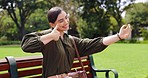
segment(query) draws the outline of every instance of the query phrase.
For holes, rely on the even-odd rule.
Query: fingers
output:
[[[58,28],[58,24],[57,24],[54,29],[57,30]]]
[[[130,24],[126,25],[123,25],[123,29],[129,29],[130,28]]]
[[[130,31],[132,31],[132,26],[129,24],[128,23]]]
[[[128,30],[132,30],[132,28],[130,24],[126,24],[128,25],[124,25],[123,24],[122,29]]]
[[[132,31],[132,28],[130,24],[128,24],[126,29],[130,31]]]
[[[127,25],[123,25],[122,28],[125,29],[129,26]]]

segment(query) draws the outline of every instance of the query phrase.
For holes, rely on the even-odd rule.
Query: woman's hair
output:
[[[51,8],[48,12],[47,16],[48,20],[48,22],[54,23],[56,20],[58,16],[63,10],[62,8],[58,7],[55,7]]]

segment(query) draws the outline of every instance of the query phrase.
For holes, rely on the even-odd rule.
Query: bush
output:
[[[139,41],[135,38],[131,38],[133,39],[127,40],[126,39],[118,41],[117,43],[139,43]]]
[[[0,39],[0,41],[7,41],[7,37],[6,36],[2,36]]]
[[[140,43],[134,38],[133,38],[128,42],[131,43]]]
[[[0,41],[0,45],[20,45],[20,41]]]
[[[148,30],[143,28],[141,28],[141,33],[142,31],[141,36],[144,37],[144,40],[148,40]]]

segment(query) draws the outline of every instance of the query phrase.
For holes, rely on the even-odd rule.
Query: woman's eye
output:
[[[65,20],[59,20],[59,23],[61,23]]]
[[[69,18],[67,17],[66,15],[65,19]]]

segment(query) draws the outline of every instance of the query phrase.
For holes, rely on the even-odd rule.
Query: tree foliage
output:
[[[133,0],[128,0],[121,2],[121,0],[76,0],[31,0],[0,0],[0,8],[4,8],[2,9],[6,12],[4,13],[8,13],[9,17],[11,17],[14,22],[15,23],[9,22],[9,26],[6,25],[8,24],[3,24],[4,28],[6,27],[12,30],[12,29],[19,32],[13,32],[15,35],[13,37],[21,39],[24,34],[35,31],[39,31],[43,29],[47,29],[48,27],[48,23],[46,17],[47,10],[53,6],[59,6],[63,8],[66,12],[70,14],[70,30],[67,32],[72,35],[78,36],[78,31],[81,37],[85,37],[92,38],[100,36],[105,36],[109,34],[112,29],[113,32],[117,32],[118,28],[121,26],[122,22],[122,20],[121,13],[125,10],[131,5]],[[122,6],[127,6],[123,8]],[[8,21],[8,18],[4,18],[7,19]],[[0,23],[1,25],[1,20]]]
[[[78,27],[79,32],[80,32],[82,37],[94,38],[95,37],[107,35],[108,31],[108,28],[110,27],[108,27],[110,23],[109,22],[109,16],[106,12],[101,6],[101,2],[100,2],[96,0],[91,1],[89,0],[86,1],[80,0],[81,4],[79,5],[81,5],[80,9],[80,13],[82,17],[82,18],[86,24],[80,24],[82,25]]]
[[[146,33],[147,30],[148,32],[148,30],[143,29],[143,27],[148,27],[148,18],[147,20],[148,16],[148,11],[147,6],[148,8],[148,2],[146,3],[136,3],[132,5],[131,6],[126,12],[126,18],[125,16],[126,23],[131,23],[133,27],[133,36],[137,37],[141,36],[145,36],[140,34],[145,33]]]
[[[123,24],[122,20],[122,16],[121,15],[126,9],[130,8],[130,7],[133,3],[135,0],[109,0],[111,1],[105,0],[104,3],[107,10],[110,15],[116,20],[119,27]]]
[[[122,19],[121,15],[124,10],[128,8],[129,5],[130,7],[130,3],[131,5],[133,0],[131,0],[127,2],[126,1],[122,2],[120,1],[122,0],[79,0],[80,4],[80,10],[82,18],[85,22],[86,23],[85,25],[87,26],[80,26],[78,29],[81,35],[84,35],[82,36],[91,38],[99,36],[104,36],[108,35],[111,29],[114,31],[112,32],[118,32],[114,30],[120,29],[119,28],[122,24]],[[116,27],[114,25],[116,24],[112,24],[116,21],[117,24]],[[122,8],[124,7],[120,7],[124,5],[126,7]],[[81,34],[82,33],[84,34]]]
[[[17,34],[18,32],[18,38],[21,40],[24,34],[26,33],[25,28],[25,24],[28,19],[32,13],[34,13],[35,10],[39,8],[41,8],[45,6],[50,5],[48,4],[43,0],[3,0],[1,1],[0,2],[0,8],[7,11],[8,15],[11,17],[14,22],[16,27],[17,27],[18,31]]]
[[[0,37],[5,38],[9,40],[9,39],[14,40],[18,38],[15,36],[17,33],[16,29],[17,29],[14,22],[10,20],[12,19],[7,17],[10,17],[7,15],[5,15],[5,11],[1,12],[0,13],[1,17],[0,18]]]
[[[30,17],[27,21],[25,27],[27,33],[36,32],[34,31],[39,31],[43,30],[48,29],[50,28],[47,18],[46,14],[47,16],[47,12],[43,12],[45,11],[42,9],[37,9],[33,14],[32,13]]]

